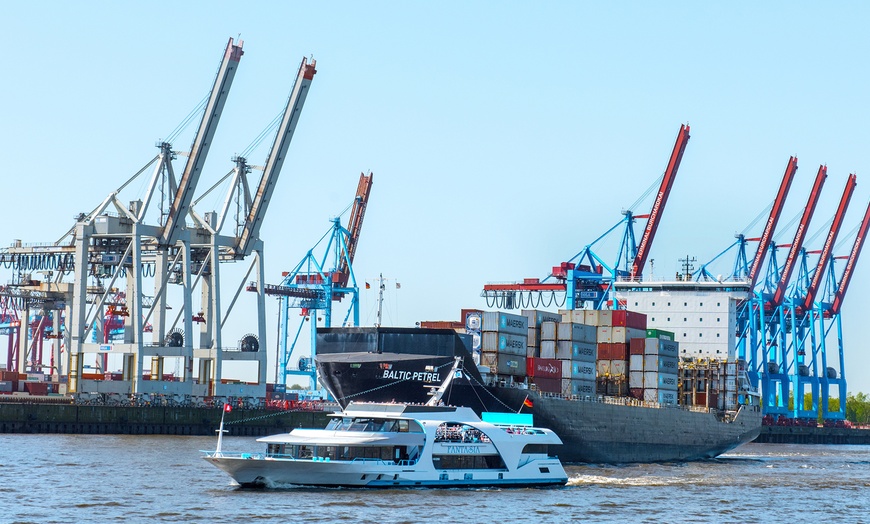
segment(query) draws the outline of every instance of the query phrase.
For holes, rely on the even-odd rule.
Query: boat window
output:
[[[500,455],[433,455],[433,466],[437,469],[445,470],[448,469],[507,469]]]
[[[524,454],[548,454],[548,446],[545,444],[526,444],[521,452]]]
[[[480,430],[471,426],[465,424],[453,422],[444,422],[436,430],[435,442],[490,442],[489,437]]]

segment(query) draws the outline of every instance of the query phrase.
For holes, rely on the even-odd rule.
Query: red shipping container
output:
[[[48,383],[44,382],[24,382],[24,390],[32,395],[47,395],[48,391]]]
[[[612,313],[612,318],[611,325],[615,327],[626,327],[626,318],[627,310],[614,310]]]
[[[629,345],[625,343],[600,343],[598,346],[598,360],[619,360],[624,361],[628,360],[629,349]]]
[[[560,379],[562,376],[562,365],[561,361],[555,359],[541,358],[527,358],[527,374],[529,377],[542,378],[549,378]]]
[[[559,378],[553,378],[535,377],[531,379],[531,380],[539,391],[550,393],[561,393],[561,384],[562,380]]]
[[[625,326],[631,328],[641,329],[645,330],[647,327],[647,318],[646,314],[637,312],[630,311],[626,311],[626,319]]]
[[[645,338],[634,338],[629,340],[629,355],[643,355],[645,352],[645,344],[646,346]]]
[[[643,399],[643,388],[631,388],[629,391],[629,395],[634,398],[641,400]]]

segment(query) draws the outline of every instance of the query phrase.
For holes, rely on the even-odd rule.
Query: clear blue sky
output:
[[[210,89],[227,38],[242,36],[245,51],[199,188],[208,187],[231,168],[230,156],[243,150],[282,108],[302,56],[316,58],[318,69],[261,235],[266,243],[266,270],[275,282],[302,257],[352,199],[359,172],[371,170],[376,177],[355,264],[356,278],[372,282],[380,272],[403,287],[388,296],[385,324],[412,325],[418,320],[457,319],[460,308],[485,306],[479,295],[483,283],[546,276],[551,266],[570,257],[612,225],[662,173],[681,122],[691,124],[692,135],[651,255],[658,274],[672,274],[686,254],[704,262],[726,247],[772,201],[790,154],[801,164],[781,224],[800,212],[819,164],[827,164],[829,177],[810,232],[815,234],[833,214],[849,172],[858,173],[858,185],[842,234],[856,226],[870,195],[863,178],[868,170],[867,5],[855,1],[821,5],[808,2],[733,3],[655,2],[595,3],[577,2],[17,2],[4,6],[5,73],[0,88],[0,139],[5,150],[5,221],[0,230],[0,243],[54,241],[72,225],[75,213],[90,210],[155,155],[154,142],[167,136]],[[868,338],[863,325],[870,274],[870,253],[864,254],[843,309],[850,391],[870,391]],[[374,323],[375,286],[363,296],[362,323]],[[255,329],[254,319],[239,319],[238,336]],[[274,314],[270,313],[268,349],[275,348]],[[790,242],[794,228],[777,236],[780,243]],[[823,233],[808,248],[820,248]]]

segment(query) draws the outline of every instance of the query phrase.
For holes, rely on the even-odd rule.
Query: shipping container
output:
[[[460,322],[462,322],[467,330],[480,331],[483,312],[482,310],[474,309],[461,309],[460,318]]]
[[[597,343],[612,343],[612,327],[610,326],[602,325],[597,327],[597,337],[596,339]]]
[[[522,310],[521,314],[528,319],[529,328],[536,327],[540,327],[543,321],[553,321],[558,322],[562,320],[562,316],[561,314],[537,310]]]
[[[47,395],[48,391],[48,385],[46,382],[26,381],[23,382],[24,390],[32,395]]]
[[[582,323],[596,327],[601,325],[600,314],[600,310],[586,310],[582,312],[583,314],[583,318]]]
[[[480,365],[489,367],[494,373],[498,365],[498,352],[480,352]]]
[[[507,354],[498,353],[496,370],[499,375],[508,375],[516,377],[525,377],[526,373],[526,361],[525,357]]]
[[[592,343],[596,342],[597,334],[596,327],[579,323],[570,323],[560,322],[557,326],[557,340],[572,341],[588,342]]]
[[[15,391],[15,389],[13,389],[13,382],[4,380],[5,381],[0,381],[0,393],[11,393]]]
[[[552,321],[544,321],[541,325],[541,329],[540,333],[541,341],[553,341],[557,340],[557,330],[558,322]]]
[[[598,316],[599,322],[598,326],[613,326],[613,310],[600,310]]]
[[[529,327],[527,331],[527,346],[539,346],[540,340],[540,327]]]
[[[632,338],[629,342],[629,355],[642,355],[645,353],[646,339],[644,338]]]
[[[644,329],[634,328],[630,327],[626,327],[627,339],[631,340],[634,339],[641,339],[641,340],[646,338],[646,330]]]
[[[628,377],[629,375],[628,385],[629,383],[629,388],[633,388],[642,389],[644,386],[644,372],[640,371],[630,371]]]
[[[657,402],[661,404],[672,405],[677,405],[677,391],[665,391],[657,389],[645,388],[644,391],[644,400],[648,402]]]
[[[617,326],[613,326],[611,329],[611,343],[626,343],[629,339],[627,335],[627,331],[625,327]]]
[[[595,364],[586,362],[568,361],[561,361],[564,363],[570,363],[570,378],[577,380],[585,380],[594,382],[596,378],[596,371]],[[564,371],[563,373],[563,379],[564,377]]]
[[[614,310],[611,314],[611,325],[639,329],[646,330],[646,326],[647,318],[645,314],[637,312],[625,310]]]
[[[574,360],[588,362],[594,362],[597,357],[597,350],[595,345],[591,343],[566,341],[556,341],[556,358],[566,360]]]
[[[595,380],[572,380],[571,394],[575,396],[579,396],[583,397],[596,395],[596,384]]]
[[[635,371],[640,372],[644,371],[644,355],[637,355],[633,354],[629,356],[629,371]]]
[[[611,371],[611,375],[616,376],[626,376],[628,372],[627,361],[623,360],[611,360],[611,364],[610,367]]]
[[[581,324],[585,323],[585,310],[559,310],[560,318],[560,322],[571,323],[576,323]]]
[[[657,355],[644,355],[643,360],[643,371],[649,371],[668,372],[674,374],[678,373],[678,359],[674,357],[661,356]]]
[[[527,338],[525,335],[514,335],[497,332],[482,332],[482,351],[490,352],[495,351],[511,355],[526,356]]]
[[[645,339],[645,355],[658,355],[671,357],[675,358],[679,356],[679,343],[662,339],[649,337]]]
[[[521,335],[525,336],[529,327],[527,318],[523,316],[496,311],[490,312],[483,312],[482,319],[482,326],[481,331],[486,332],[499,332],[507,334]]]
[[[628,360],[629,354],[629,345],[625,343],[600,343],[598,346],[598,359],[619,360]]]
[[[639,400],[643,400],[643,389],[641,388],[634,388],[630,387],[629,390],[629,396],[632,396],[631,397]]]
[[[562,362],[556,359],[530,358],[527,361],[527,374],[529,377],[540,378],[562,378]]]
[[[664,340],[673,341],[675,340],[675,333],[659,329],[651,328],[646,329],[646,338],[659,338]]]
[[[644,387],[649,388],[653,388],[661,390],[676,391],[678,388],[678,379],[675,374],[665,373],[661,373],[653,371],[646,371],[644,374]]]
[[[561,394],[561,386],[562,378],[557,378],[535,377],[530,379],[530,382],[533,383],[538,390],[543,392]]]
[[[539,357],[540,355],[540,350],[538,346],[527,346],[526,349],[526,357],[528,358],[532,358]]]
[[[596,363],[598,377],[605,377],[610,375],[610,367],[611,361],[607,360],[599,359]]]
[[[540,346],[540,357],[545,358],[556,359],[556,340],[542,340]]]

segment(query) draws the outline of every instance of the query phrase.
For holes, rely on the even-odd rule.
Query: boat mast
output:
[[[376,327],[381,327],[382,317],[382,309],[384,289],[385,289],[384,280],[382,273],[379,276],[379,292],[378,303],[377,322]]]
[[[462,360],[462,357],[457,356],[451,369],[446,378],[438,388],[433,388],[430,392],[431,398],[426,403],[427,406],[437,406],[455,376],[456,376],[457,370]]]

